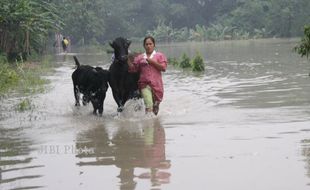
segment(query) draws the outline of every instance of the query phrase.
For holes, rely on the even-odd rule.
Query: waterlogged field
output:
[[[71,75],[74,65],[72,55],[77,55],[81,63],[109,67],[109,57],[98,52],[71,51],[75,53],[55,55],[54,63],[58,66],[55,73],[46,77],[51,81],[46,92],[28,97],[31,108],[23,111],[15,109],[17,104],[26,97],[14,96],[0,100],[0,189],[142,189],[186,189],[253,190],[270,189],[274,190],[309,189],[310,181],[310,79],[308,75],[310,68],[309,63],[291,51],[297,40],[287,39],[281,40],[271,39],[267,40],[194,43],[158,44],[158,49],[171,57],[178,57],[185,53],[193,57],[198,50],[204,58],[207,70],[202,73],[195,73],[170,66],[164,75],[165,93],[158,117],[152,118],[143,116],[143,101],[129,101],[123,114],[117,114],[110,88],[106,97],[103,117],[92,116],[92,105],[75,108]]]

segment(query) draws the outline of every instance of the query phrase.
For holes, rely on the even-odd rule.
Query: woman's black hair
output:
[[[150,39],[154,44],[155,47],[155,39],[151,36],[146,36],[143,41],[143,47],[145,44],[147,39]]]

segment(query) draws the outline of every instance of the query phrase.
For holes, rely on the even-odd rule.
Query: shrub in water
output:
[[[198,52],[192,61],[192,65],[191,63],[192,69],[192,71],[204,71],[205,69],[205,67],[204,62],[202,57]]]
[[[31,107],[31,103],[29,99],[27,98],[23,100],[17,105],[17,110],[19,111],[23,111],[30,110],[32,106]]]
[[[190,68],[191,67],[190,60],[190,59],[184,52],[181,58],[181,60],[179,66],[182,68]]]
[[[305,57],[309,58],[310,52],[310,25],[304,27],[304,35],[301,40],[300,44],[298,46],[294,47],[294,50],[302,57],[307,56]]]
[[[173,57],[174,58],[168,58],[168,63],[174,66],[179,66],[179,62],[178,62],[177,58]]]

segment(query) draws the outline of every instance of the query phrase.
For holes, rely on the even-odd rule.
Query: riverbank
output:
[[[45,91],[44,85],[48,84],[49,80],[43,77],[44,76],[53,72],[53,66],[51,63],[51,56],[43,56],[43,57],[25,62],[8,63],[4,58],[0,62],[0,99],[13,96],[17,96],[21,95],[25,97],[37,93],[41,93]],[[30,104],[29,99],[25,98],[18,104],[17,108],[22,111],[28,108]]]

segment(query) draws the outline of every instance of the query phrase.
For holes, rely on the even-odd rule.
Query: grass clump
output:
[[[30,99],[26,98],[24,99],[19,103],[18,103],[17,107],[17,111],[23,112],[24,111],[31,110],[33,106],[32,105]]]
[[[205,67],[203,59],[201,55],[197,52],[196,56],[194,58],[191,63],[192,72],[193,71],[198,72],[206,70],[205,69]]]
[[[181,57],[181,62],[180,60],[179,67],[182,68],[190,68],[191,67],[190,60],[189,56],[187,54],[183,53]]]
[[[44,85],[50,82],[46,79],[42,78],[42,75],[44,75],[52,70],[52,66],[50,63],[50,57],[45,57],[41,59],[43,60],[32,62],[22,62],[8,63],[6,59],[2,58],[5,56],[0,55],[0,96],[4,95],[9,94],[10,91],[14,91],[25,94],[30,94],[38,92],[44,92]]]
[[[20,80],[18,75],[16,71],[7,64],[0,63],[0,93],[5,91],[11,87],[11,86],[15,86],[17,85],[19,80]]]
[[[178,61],[178,59],[174,57],[175,58],[168,58],[169,65],[170,64],[174,66],[177,67],[184,69],[189,69],[189,68],[194,72],[201,72],[205,70],[205,66],[203,58],[199,52],[198,51],[193,59],[190,59],[188,55],[185,53],[183,53],[180,59],[180,61]]]

